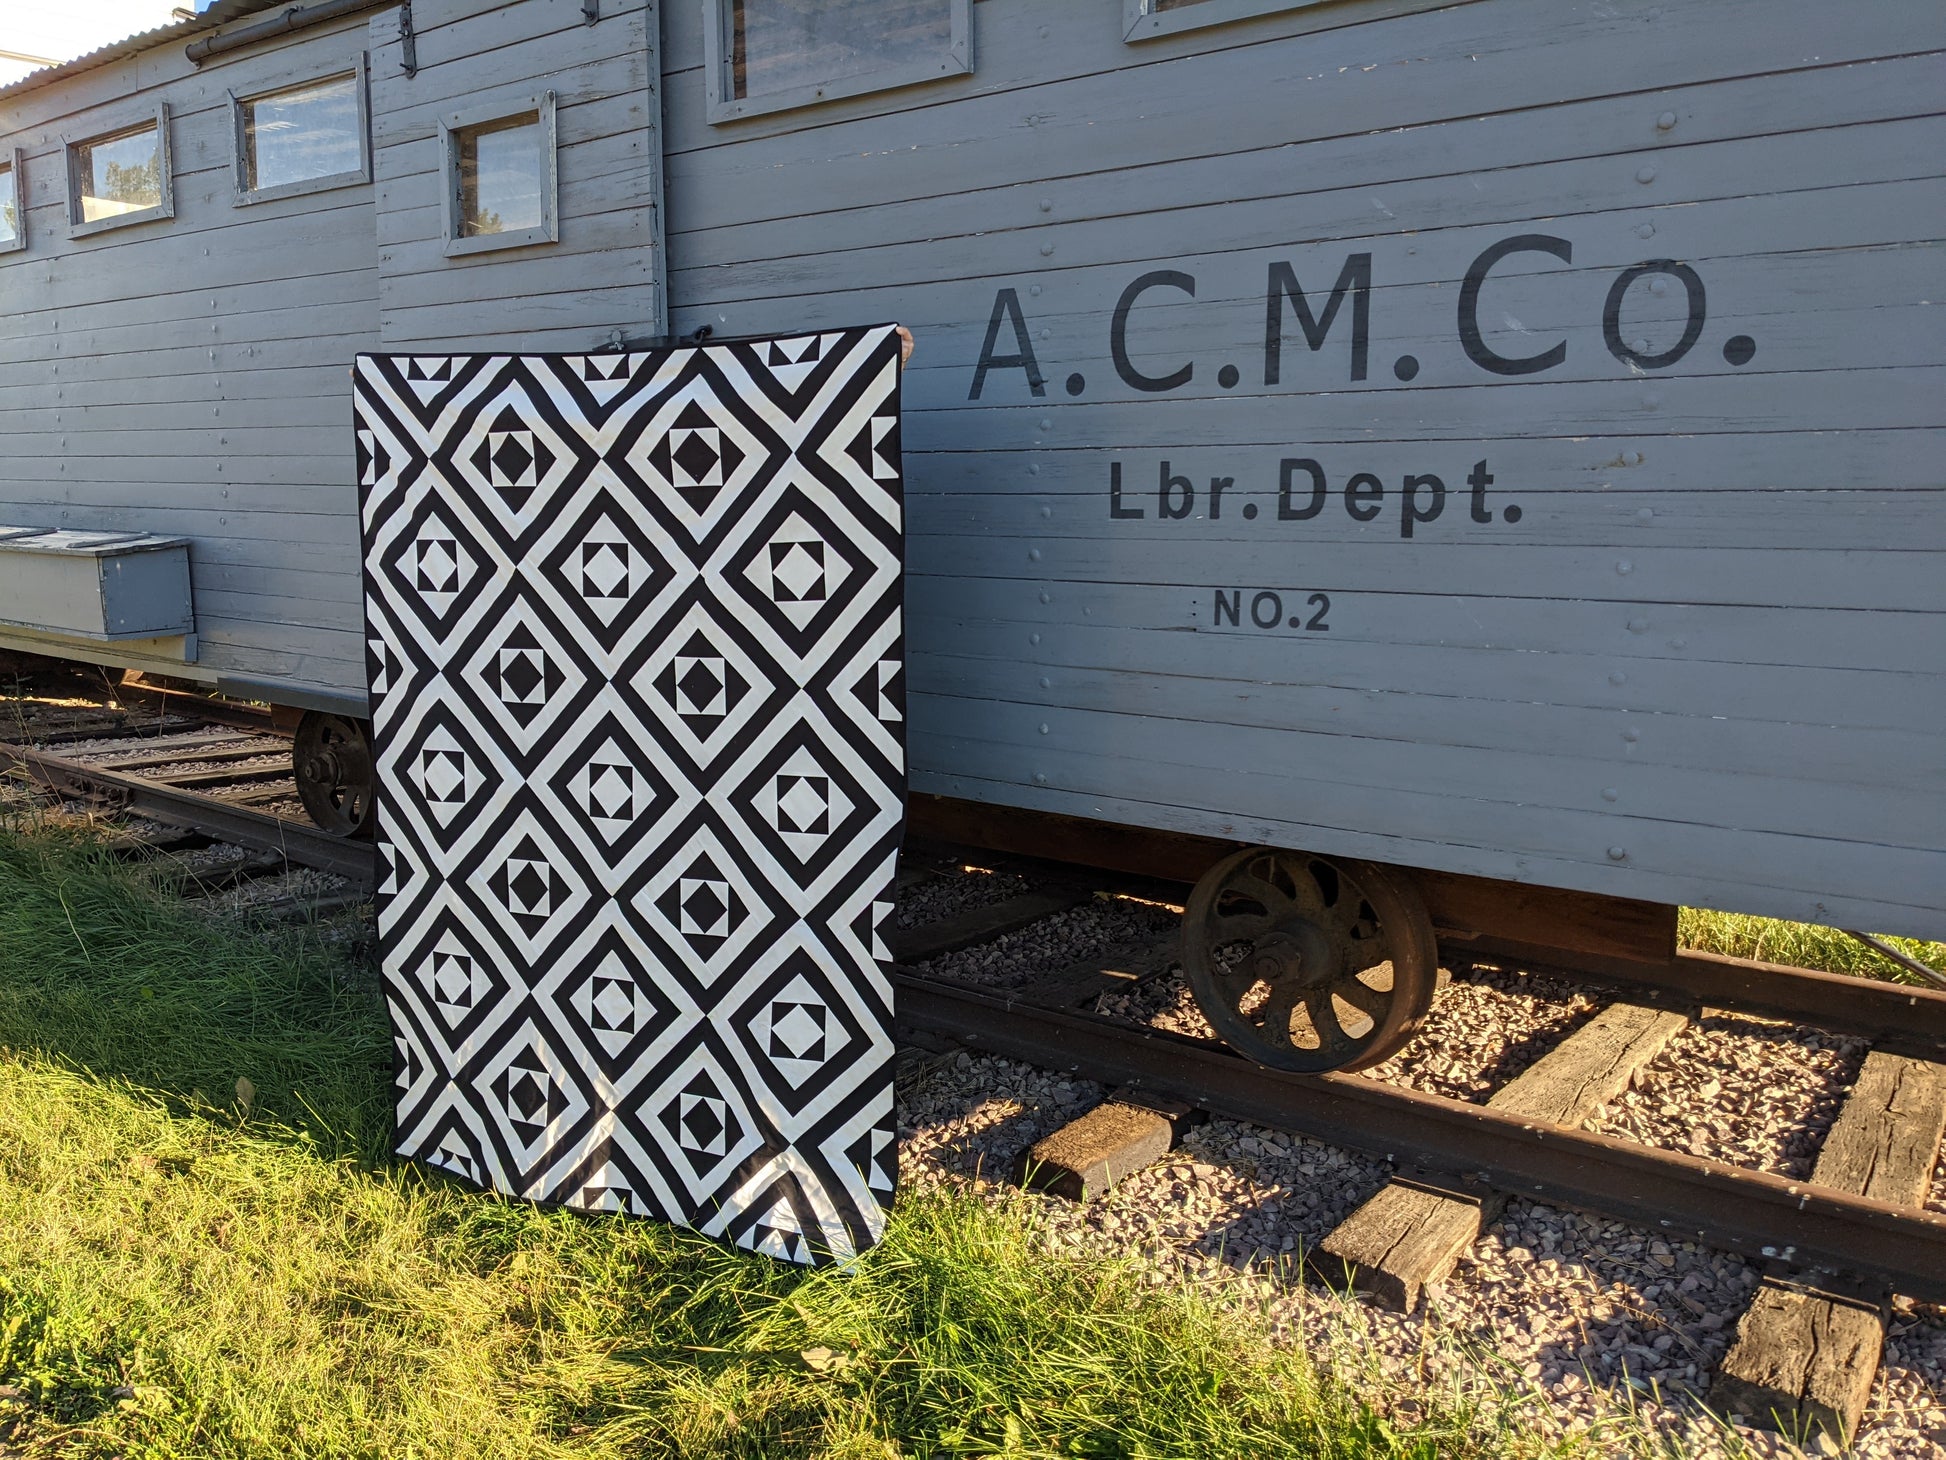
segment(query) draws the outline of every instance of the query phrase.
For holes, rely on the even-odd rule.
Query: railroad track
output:
[[[1178,886],[948,846],[912,847],[900,873],[901,904],[919,904],[975,861],[1001,870],[1006,896],[941,907],[891,935],[902,1042],[932,1052],[975,1051],[1102,1092],[1005,1161],[1014,1179],[1087,1202],[1155,1165],[1174,1162],[1195,1122],[1213,1118],[1365,1155],[1381,1175],[1376,1189],[1296,1248],[1308,1273],[1406,1311],[1452,1276],[1510,1200],[1599,1214],[1669,1243],[1742,1255],[1759,1273],[1727,1353],[1715,1363],[1713,1402],[1755,1417],[1772,1410],[1795,1427],[1856,1430],[1879,1362],[1891,1297],[1946,1305],[1946,1214],[1924,1210],[1946,1118],[1946,994],[1702,954],[1681,954],[1670,966],[1601,966],[1599,1009],[1482,1100],[1459,1099],[1367,1074],[1304,1076],[1260,1068],[1211,1039],[1108,1013],[1171,975]],[[35,718],[32,745],[0,743],[0,762],[51,793],[143,818],[128,844],[174,850],[220,842],[239,853],[182,879],[184,891],[206,895],[296,866],[341,879],[332,906],[357,901],[373,883],[373,850],[272,811],[289,779],[288,746],[268,722],[211,724],[194,702],[134,717],[63,706]],[[1796,1021],[1869,1045],[1803,1179],[1586,1128],[1708,1011]],[[1123,936],[1074,958],[1029,956],[1030,975],[994,983],[943,974],[957,955],[1026,940],[1104,902],[1141,913]]]

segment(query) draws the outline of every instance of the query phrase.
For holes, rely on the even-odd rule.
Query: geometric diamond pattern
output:
[[[588,355],[359,356],[353,452],[361,499],[375,752],[384,805],[378,944],[397,1049],[398,1154],[520,1198],[674,1221],[793,1263],[839,1261],[879,1240],[896,1179],[889,962],[882,938],[903,818],[902,492],[897,334],[881,325],[778,339]]]

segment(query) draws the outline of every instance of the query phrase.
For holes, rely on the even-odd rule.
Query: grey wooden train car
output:
[[[1550,888],[1662,906],[1683,902],[1936,937],[1946,935],[1946,327],[1946,10],[1930,0],[1061,0],[220,0],[210,12],[0,89],[0,521],[26,531],[0,560],[0,643],[173,674],[356,721],[363,681],[348,365],[356,351],[603,350],[658,336],[761,334],[896,317],[920,338],[908,376],[909,708],[914,804],[937,822],[1046,847],[1080,835],[1098,857],[1158,830],[1248,848],[1206,879],[1191,910],[1190,969],[1224,1032],[1268,1058],[1341,1065],[1389,1048],[1431,991],[1425,901],[1443,930],[1474,931]],[[1355,965],[1394,967],[1319,1011],[1316,984]],[[154,587],[86,600],[129,563]],[[38,585],[68,572],[60,614]],[[1283,1040],[1296,1004],[1317,1029]]]

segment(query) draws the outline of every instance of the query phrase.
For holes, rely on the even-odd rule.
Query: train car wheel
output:
[[[299,723],[292,750],[299,798],[314,821],[327,832],[347,837],[367,834],[372,827],[374,766],[369,734],[363,722],[348,717],[306,710]]]
[[[1311,1073],[1367,1067],[1385,1059],[1409,1040],[1428,1014],[1437,985],[1437,952],[1430,918],[1416,890],[1403,878],[1375,865],[1277,849],[1253,848],[1229,856],[1202,877],[1187,903],[1183,927],[1182,967],[1201,1008],[1216,1032],[1240,1053],[1270,1067]]]

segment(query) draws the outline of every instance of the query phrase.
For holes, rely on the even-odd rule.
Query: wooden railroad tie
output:
[[[1505,1204],[1504,1194],[1480,1196],[1405,1179],[1394,1179],[1339,1224],[1310,1256],[1312,1271],[1328,1282],[1349,1282],[1391,1307],[1411,1311],[1426,1284],[1442,1280]],[[1579,1126],[1626,1087],[1688,1022],[1688,1014],[1621,1002],[1610,1006],[1489,1099],[1488,1105],[1500,1111],[1558,1125]]]
[[[1845,1293],[1807,1273],[1781,1270],[1765,1277],[1718,1372],[1710,1395],[1713,1407],[1802,1437],[1820,1429],[1845,1444],[1857,1430],[1882,1353],[1888,1292],[1881,1287]],[[1946,1065],[1875,1050],[1869,1055],[1820,1152],[1811,1181],[1847,1192],[1914,1207],[1923,1205],[1946,1122]]]

